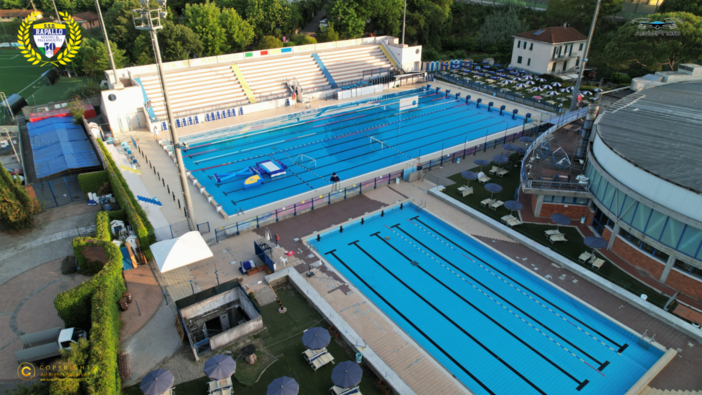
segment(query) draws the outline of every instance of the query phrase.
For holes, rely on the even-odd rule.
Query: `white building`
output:
[[[587,37],[582,34],[572,27],[549,27],[514,35],[514,46],[510,66],[537,74],[567,74],[576,72],[581,64]]]

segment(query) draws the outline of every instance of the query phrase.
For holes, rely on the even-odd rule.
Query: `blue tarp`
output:
[[[27,124],[30,142],[33,154],[34,164],[37,178],[41,179],[67,170],[98,166],[100,163],[82,127],[73,123],[73,118],[51,118]]]

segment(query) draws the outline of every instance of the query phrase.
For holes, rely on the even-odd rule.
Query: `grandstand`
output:
[[[319,55],[337,84],[341,85],[346,82],[357,81],[363,78],[363,72],[367,70],[382,68],[391,68],[392,64],[383,52],[379,46],[361,46],[358,47],[320,53]]]
[[[324,75],[319,67],[311,55],[293,55],[282,60],[277,58],[255,61],[241,62],[239,66],[254,95],[258,100],[267,96],[276,96],[290,94],[289,90],[285,82],[285,77],[290,78],[294,77],[305,90],[318,90],[324,88],[331,89],[330,83]]]

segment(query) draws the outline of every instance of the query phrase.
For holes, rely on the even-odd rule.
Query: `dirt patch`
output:
[[[90,245],[92,246],[85,247],[82,252],[84,256],[88,261],[93,262],[98,262],[104,264],[106,264],[108,260],[106,253],[103,247],[94,245]]]

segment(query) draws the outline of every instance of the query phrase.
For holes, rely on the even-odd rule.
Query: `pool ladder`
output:
[[[643,346],[648,350],[651,344],[654,340],[656,335],[655,334],[651,337],[647,337],[647,331],[649,330],[645,330],[645,331],[641,336],[639,340],[639,344]]]
[[[422,200],[418,199],[413,199],[411,202],[416,206],[416,210],[421,212],[425,207],[426,209],[426,202]]]

